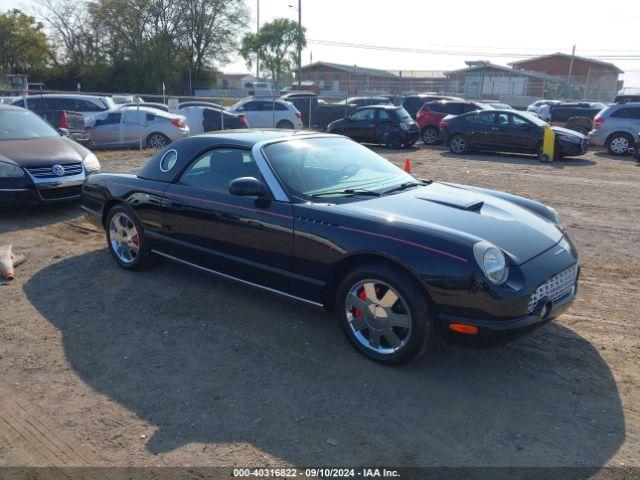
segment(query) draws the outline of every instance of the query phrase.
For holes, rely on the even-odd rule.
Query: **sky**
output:
[[[611,0],[606,2],[591,0],[539,0],[535,1],[477,0],[438,1],[430,0],[302,0],[302,23],[306,27],[309,44],[303,53],[303,63],[322,61],[393,70],[447,70],[465,67],[464,60],[487,60],[504,65],[517,59],[559,51],[569,53],[576,45],[576,56],[631,56],[636,58],[599,58],[615,64],[625,71],[625,87],[640,87],[640,37],[636,33],[640,25],[640,10],[636,0]],[[252,16],[249,28],[256,30],[256,6],[259,2],[261,24],[278,17],[286,17],[297,21],[297,0],[246,0]],[[386,51],[317,44],[316,40],[365,45],[419,49],[438,53]],[[32,0],[0,0],[0,9],[33,7]],[[236,58],[232,63],[223,67],[223,71],[239,73],[249,71],[241,58]]]

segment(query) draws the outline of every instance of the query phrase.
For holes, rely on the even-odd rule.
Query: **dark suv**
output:
[[[388,105],[378,105],[360,108],[348,116],[330,123],[327,128],[327,133],[342,134],[360,142],[380,144],[395,148],[408,145],[412,145],[418,140],[418,129],[417,125],[403,107]]]
[[[587,136],[592,127],[592,123],[597,114],[606,107],[604,104],[595,102],[574,103],[564,102],[557,105],[551,106],[550,111],[552,125],[564,127],[578,132]]]
[[[415,95],[407,96],[404,100],[402,105],[409,114],[415,119],[418,112],[426,102],[434,101],[439,100],[451,100],[464,101],[462,98],[446,96],[425,94],[417,94]]]
[[[461,101],[439,100],[425,103],[418,112],[416,118],[420,132],[420,136],[426,145],[431,145],[439,143],[439,124],[442,119],[448,115],[458,115],[469,112],[478,110],[493,109],[489,105],[468,101]]]

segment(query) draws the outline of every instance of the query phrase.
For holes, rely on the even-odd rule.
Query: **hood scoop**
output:
[[[421,193],[421,195],[415,198],[466,211],[480,211],[480,210],[484,204],[483,200],[470,198],[467,191],[464,195],[460,195],[451,192],[435,191],[431,192]]]

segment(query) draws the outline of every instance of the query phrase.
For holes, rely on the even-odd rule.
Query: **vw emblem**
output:
[[[58,164],[52,166],[52,173],[57,176],[59,177],[64,175],[65,174],[65,170],[63,166]]]

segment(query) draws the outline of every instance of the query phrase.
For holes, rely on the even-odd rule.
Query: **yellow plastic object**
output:
[[[553,161],[554,157],[555,141],[555,134],[552,129],[550,125],[546,125],[544,129],[543,142],[543,147],[541,156],[540,160],[544,162],[549,162]]]

